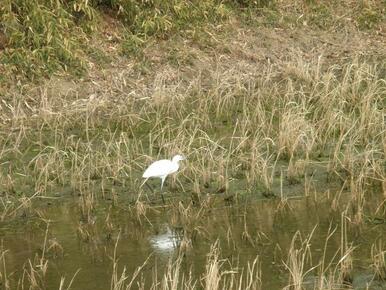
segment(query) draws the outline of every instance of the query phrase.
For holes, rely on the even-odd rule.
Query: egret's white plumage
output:
[[[145,183],[149,178],[153,177],[157,177],[161,179],[161,191],[165,180],[168,175],[173,173],[177,171],[179,168],[179,161],[184,160],[186,158],[180,155],[176,155],[170,160],[166,159],[157,161],[153,163],[147,168],[143,174],[142,178],[146,178],[144,182]]]

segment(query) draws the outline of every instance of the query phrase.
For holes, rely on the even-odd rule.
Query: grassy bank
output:
[[[349,24],[361,30],[376,30],[381,28],[385,19],[384,1],[360,1],[356,3],[349,1],[319,3],[318,1],[300,1],[296,3],[270,0],[248,1],[226,0],[186,1],[182,0],[168,1],[99,0],[89,1],[82,0],[60,1],[45,0],[23,1],[5,0],[0,8],[0,38],[1,82],[7,84],[21,80],[37,80],[50,77],[54,74],[69,74],[75,76],[87,74],[93,62],[101,64],[111,53],[98,45],[100,41],[105,42],[119,43],[119,53],[133,58],[141,55],[149,42],[166,39],[177,34],[188,39],[195,39],[203,43],[203,32],[213,30],[215,26],[227,24],[232,19],[240,19],[249,26],[284,27],[297,27],[306,25],[320,29],[341,29]],[[106,26],[112,19],[115,23],[115,29],[109,27],[106,33]],[[349,10],[351,18],[346,15]]]
[[[3,52],[1,54],[1,60],[4,64],[3,72],[7,73],[7,78],[15,74],[30,79],[35,79],[43,76],[47,77],[55,73],[66,72],[74,75],[85,73],[88,67],[89,58],[93,56],[95,47],[90,47],[93,38],[101,32],[105,16],[109,15],[118,21],[121,27],[119,37],[122,42],[123,51],[134,55],[152,37],[163,39],[179,31],[196,29],[206,25],[219,23],[231,14],[231,2],[213,1],[119,1],[86,1],[82,0],[62,1],[41,0],[27,1],[7,1],[2,4],[0,17],[2,25],[1,30]],[[100,50],[101,55],[106,53]]]

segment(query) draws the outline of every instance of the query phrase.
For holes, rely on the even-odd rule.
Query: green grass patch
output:
[[[79,47],[79,43],[84,36],[83,31],[75,25],[75,18],[69,9],[70,3],[67,7],[59,1],[39,0],[24,1],[20,0],[14,1],[6,0],[0,12],[0,20],[2,24],[2,29],[5,36],[6,42],[4,51],[0,55],[0,62],[4,64],[5,68],[5,72],[9,75],[20,75],[28,79],[33,79],[39,76],[49,76],[54,72],[61,70],[65,71],[69,69],[76,74],[81,73],[85,68],[85,64],[82,58],[82,53]]]
[[[114,56],[95,45],[91,40],[97,36],[99,42],[109,42],[104,38],[105,26],[103,15],[107,15],[120,25],[106,28],[116,29],[118,46],[117,53],[127,56],[143,58],[143,50],[149,40],[167,39],[177,34],[185,38],[191,39],[200,47],[210,46],[210,37],[206,36],[206,31],[216,31],[217,24],[223,23],[234,17],[238,17],[241,25],[273,27],[304,24],[303,19],[309,25],[322,29],[334,26],[334,10],[336,5],[330,3],[324,4],[318,1],[306,1],[300,5],[289,8],[273,0],[207,0],[199,1],[177,0],[170,1],[152,0],[145,1],[141,0],[32,0],[28,1],[18,0],[4,0],[0,9],[0,79],[0,83],[10,83],[17,79],[35,80],[44,77],[49,77],[59,72],[79,76],[87,71],[89,62],[106,65]],[[377,27],[378,23],[385,19],[385,11],[378,6],[367,6],[363,7],[355,13],[358,26],[362,29],[369,29]],[[351,8],[354,10],[360,6]]]
[[[221,1],[125,1],[122,0],[98,1],[75,0],[69,1],[34,0],[28,1],[18,0],[14,1],[6,0],[0,11],[1,31],[5,39],[4,50],[0,52],[0,60],[3,65],[3,74],[10,78],[15,74],[31,80],[41,77],[47,77],[58,71],[65,71],[77,75],[85,71],[88,56],[91,50],[87,49],[90,34],[98,29],[99,15],[108,9],[117,18],[123,23],[127,30],[122,43],[122,53],[133,55],[139,54],[146,40],[150,37],[167,38],[170,34],[186,29],[192,29],[200,26],[208,22],[214,23],[227,18],[230,13],[230,8]],[[99,54],[98,59],[104,59]]]
[[[376,27],[383,19],[386,19],[386,12],[375,9],[368,8],[364,8],[360,13],[357,18],[357,21],[359,29],[364,30],[372,29]]]

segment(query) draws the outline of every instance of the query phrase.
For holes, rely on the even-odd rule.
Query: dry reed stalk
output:
[[[284,266],[289,272],[289,284],[284,288],[287,289],[302,290],[305,276],[316,268],[318,266],[307,266],[312,263],[311,250],[310,246],[313,233],[315,232],[316,226],[315,226],[309,235],[303,240],[299,231],[295,233],[292,240],[290,248],[288,254],[288,258],[287,262],[283,262]]]

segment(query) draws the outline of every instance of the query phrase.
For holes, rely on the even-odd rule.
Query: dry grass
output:
[[[11,289],[10,286],[10,284],[7,272],[6,263],[6,258],[7,250],[4,249],[2,244],[0,251],[0,263],[1,261],[0,267],[1,271],[0,272],[0,278],[1,284],[6,290]]]
[[[288,286],[284,289],[290,289],[299,290],[303,289],[304,285],[304,278],[316,267],[311,267],[308,269],[310,262],[311,264],[312,258],[310,244],[312,237],[315,227],[308,236],[304,240],[301,236],[300,232],[295,233],[292,240],[288,255],[288,260],[285,262],[283,262],[285,267],[289,273],[289,279]]]
[[[322,158],[328,173],[341,182],[347,181],[353,194],[353,202],[360,205],[366,197],[366,192],[383,185],[385,177],[384,165],[384,117],[382,105],[385,93],[385,84],[382,78],[383,67],[355,59],[338,67],[334,66],[321,71],[321,58],[317,63],[297,69],[297,77],[282,71],[282,64],[270,65],[261,72],[254,72],[250,66],[229,69],[220,59],[216,61],[217,69],[203,79],[200,74],[188,80],[182,80],[183,75],[161,72],[155,75],[154,84],[145,89],[134,83],[124,89],[131,94],[97,84],[87,99],[80,99],[77,95],[47,96],[47,89],[37,93],[34,99],[44,99],[43,103],[31,99],[29,91],[23,90],[1,107],[4,125],[1,129],[3,146],[2,159],[16,158],[20,161],[3,164],[3,183],[7,193],[30,190],[42,195],[64,188],[81,195],[80,209],[86,220],[98,198],[111,198],[116,201],[120,194],[130,195],[140,191],[140,173],[149,160],[180,153],[187,153],[189,161],[176,179],[168,178],[169,187],[185,191],[192,191],[199,195],[209,192],[229,192],[237,189],[255,194],[266,192],[278,194],[279,180],[276,175],[286,165],[284,186],[301,183],[307,188],[307,178]],[[306,84],[300,74],[306,74],[309,79]],[[121,79],[113,82],[119,84],[129,80]],[[164,97],[161,103],[156,95]],[[213,80],[207,84],[202,83],[209,79]]]
[[[383,242],[380,238],[376,243],[373,244],[371,250],[371,254],[373,262],[372,267],[374,271],[375,276],[377,279],[384,280],[386,279],[386,251],[384,250],[384,246]]]
[[[189,289],[196,289],[200,283],[203,289],[241,289],[256,290],[261,289],[261,271],[258,257],[255,259],[244,268],[237,267],[227,270],[225,265],[227,261],[224,259],[220,259],[220,252],[218,243],[213,244],[207,257],[207,263],[205,271],[199,279],[194,279],[191,272],[183,269],[182,264],[184,259],[182,255],[178,255],[175,259],[170,259],[166,268],[162,276],[158,277],[157,275],[153,276],[153,281],[146,285],[146,281],[141,281],[141,274],[145,269],[149,261],[150,257],[147,258],[142,265],[137,268],[131,278],[126,272],[125,267],[119,275],[118,268],[116,250],[119,236],[115,246],[114,254],[112,258],[113,264],[113,271],[111,283],[111,290],[131,289],[136,286],[140,289],[160,289],[164,290]]]

